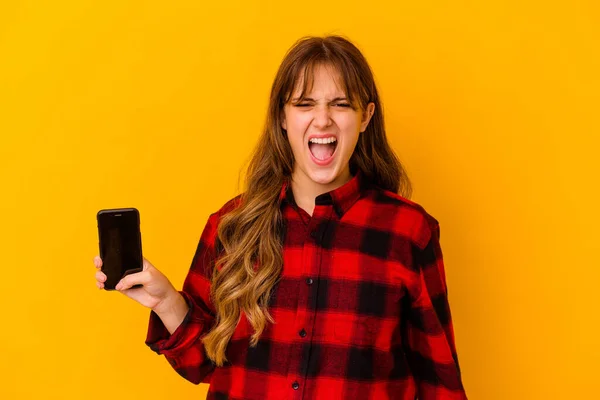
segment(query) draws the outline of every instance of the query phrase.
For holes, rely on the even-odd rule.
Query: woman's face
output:
[[[284,114],[281,127],[287,131],[287,135],[295,160],[292,180],[298,184],[307,185],[314,183],[325,186],[328,190],[346,183],[350,178],[349,161],[357,143],[360,134],[365,131],[374,111],[374,103],[369,103],[366,111],[352,108],[339,84],[342,78],[331,68],[326,66],[317,66],[314,72],[312,90],[307,92],[303,101],[296,104],[303,83],[299,82],[289,102],[284,106]]]

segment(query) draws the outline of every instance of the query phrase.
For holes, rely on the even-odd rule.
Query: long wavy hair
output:
[[[294,157],[285,131],[281,126],[284,105],[288,103],[298,83],[302,81],[300,100],[310,90],[315,68],[320,65],[332,66],[339,74],[348,100],[363,112],[371,101],[376,108],[366,130],[360,136],[350,162],[350,171],[354,175],[359,169],[372,184],[409,198],[411,194],[411,185],[403,167],[388,143],[385,131],[382,106],[371,70],[366,60],[357,47],[344,37],[331,35],[323,37],[303,37],[288,50],[278,70],[272,86],[264,130],[249,161],[245,181],[245,190],[239,197],[238,205],[220,218],[217,237],[221,250],[213,270],[211,296],[216,312],[215,326],[202,338],[208,357],[219,367],[227,361],[225,351],[243,312],[254,330],[249,343],[255,347],[268,322],[275,323],[267,308],[272,290],[279,280],[283,265],[282,248],[283,244],[282,229],[283,221],[279,198],[283,183],[290,182],[294,166]]]

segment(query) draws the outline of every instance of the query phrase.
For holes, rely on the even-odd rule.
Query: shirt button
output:
[[[303,328],[299,333],[299,334],[301,337],[305,337],[307,333],[306,332]]]
[[[292,387],[294,390],[298,390],[299,388],[299,383],[296,381],[292,383]]]
[[[307,278],[306,280],[306,284],[311,285],[313,284],[313,279],[311,278]]]

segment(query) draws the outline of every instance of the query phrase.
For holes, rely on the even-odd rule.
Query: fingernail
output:
[[[120,290],[122,286],[121,284],[117,284],[115,287],[116,290]]]

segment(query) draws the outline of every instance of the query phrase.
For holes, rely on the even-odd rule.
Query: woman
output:
[[[272,87],[266,125],[249,166],[245,192],[231,200],[208,218],[182,290],[178,292],[163,274],[145,259],[143,272],[124,277],[116,289],[152,310],[146,343],[158,354],[163,354],[178,373],[193,383],[210,383],[209,399],[465,399],[456,353],[440,245],[438,221],[410,199],[410,184],[402,167],[387,141],[381,104],[371,71],[361,52],[352,43],[338,36],[303,38],[292,47],[281,64]],[[98,288],[103,288],[104,273],[96,272]],[[95,258],[96,267],[101,268],[101,259]]]

